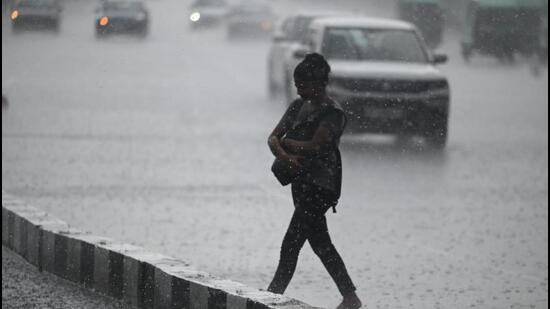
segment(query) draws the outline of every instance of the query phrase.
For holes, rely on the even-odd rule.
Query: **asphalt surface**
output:
[[[228,41],[223,28],[193,32],[188,26],[186,1],[150,1],[152,16],[151,34],[148,38],[115,37],[97,41],[93,33],[93,4],[77,1],[66,6],[60,35],[43,32],[12,35],[4,15],[2,31],[2,88],[10,99],[10,108],[2,114],[2,183],[5,190],[83,229],[132,243],[188,261],[197,268],[260,288],[266,288],[276,267],[280,243],[292,213],[290,193],[279,186],[268,170],[272,159],[266,145],[267,136],[285,109],[283,101],[266,99],[266,72],[267,40]],[[421,142],[396,143],[390,138],[375,136],[346,137],[343,143],[344,171],[344,190],[338,214],[328,216],[330,231],[368,308],[537,308],[548,308],[548,79],[546,67],[539,78],[534,78],[525,60],[506,66],[491,58],[477,58],[469,65],[459,58],[459,35],[449,32],[441,49],[451,56],[450,64],[441,67],[449,76],[453,93],[449,146],[443,153],[427,150]],[[287,294],[318,306],[333,307],[341,301],[336,288],[308,246],[304,247],[297,272]],[[281,11],[295,9],[301,1],[277,3]],[[366,6],[367,13],[391,15],[390,11]]]
[[[17,308],[38,308],[73,309],[77,308],[88,309],[102,308],[109,309],[123,309],[130,308],[121,302],[96,294],[86,289],[47,273],[41,273],[33,266],[28,263],[18,255],[8,249],[2,247],[2,308],[6,309]]]

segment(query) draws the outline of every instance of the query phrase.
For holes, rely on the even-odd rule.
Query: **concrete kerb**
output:
[[[92,235],[70,227],[68,224],[22,202],[11,196],[2,189],[2,244],[6,246],[40,269],[117,299],[121,299],[136,308],[183,309],[313,309],[314,307],[293,299],[248,287],[240,283],[218,278],[207,273],[193,269],[185,262],[163,255],[147,251],[140,247],[117,242],[113,239]]]
[[[166,256],[150,252],[144,251],[134,251],[124,255],[123,262],[124,271],[123,272],[123,293],[122,297],[124,301],[136,307],[143,308],[149,308],[153,307],[154,297],[154,268],[152,265],[156,261],[160,261],[168,259]]]

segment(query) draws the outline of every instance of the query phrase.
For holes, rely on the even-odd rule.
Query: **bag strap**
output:
[[[291,130],[297,127],[296,121],[304,105],[305,101],[302,99],[298,99],[294,102],[296,103],[295,110],[293,111],[292,122]]]
[[[338,113],[343,119],[343,123],[341,128],[342,132],[343,133],[347,125],[348,120],[346,115],[344,111],[339,108],[338,108],[331,106],[322,111],[316,120],[317,122],[317,126],[318,128],[320,124],[324,117],[326,117],[332,113]]]
[[[335,108],[334,106],[330,106],[320,113],[320,114],[316,120],[317,122],[317,128],[319,125],[323,118],[334,112],[338,113],[339,115],[343,117],[342,132],[343,133],[347,125],[348,119],[344,111],[339,108]],[[342,182],[341,175],[337,184],[338,192],[336,193],[339,199],[341,192],[341,188]],[[336,150],[336,153],[338,157],[338,161],[341,162],[341,154],[337,146],[335,146]],[[336,214],[337,212],[336,208],[336,204],[334,204],[330,207],[332,208],[332,212]]]

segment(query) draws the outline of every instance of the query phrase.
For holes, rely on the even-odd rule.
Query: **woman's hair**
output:
[[[317,53],[312,53],[307,55],[303,61],[296,66],[294,73],[294,77],[295,81],[319,81],[323,82],[328,83],[331,70],[330,66],[323,56]]]

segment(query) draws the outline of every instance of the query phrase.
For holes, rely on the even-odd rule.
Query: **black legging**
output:
[[[279,264],[273,280],[269,286],[268,291],[279,294],[283,294],[290,282],[296,269],[299,253],[306,240],[308,240],[315,254],[319,257],[332,278],[335,282],[341,294],[346,295],[356,290],[355,286],[349,276],[343,261],[331,241],[325,216],[326,211],[337,203],[337,199],[334,198],[330,191],[316,186],[298,183],[292,185],[292,193],[295,206],[295,210],[288,229],[282,244]]]

